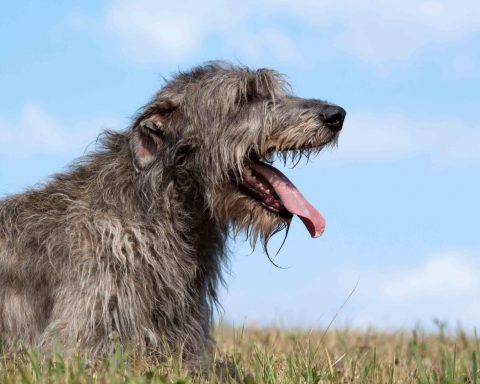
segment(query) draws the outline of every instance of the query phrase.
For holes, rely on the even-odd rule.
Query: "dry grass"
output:
[[[480,352],[480,343],[476,337],[468,337],[460,331],[454,336],[446,336],[441,328],[436,335],[428,335],[418,330],[408,333],[384,334],[372,331],[360,333],[349,330],[322,332],[305,332],[290,330],[246,328],[234,330],[225,326],[217,329],[218,346],[215,357],[231,367],[236,366],[240,375],[240,382],[249,383],[428,383],[478,383],[478,356]],[[217,383],[221,364],[213,365],[203,377],[189,375],[178,357],[169,355],[160,363],[150,364],[138,358],[132,353],[118,353],[100,363],[90,364],[80,357],[65,359],[59,356],[40,357],[29,349],[16,355],[0,359],[0,383],[91,383],[95,382],[106,383]],[[226,377],[222,382],[235,382],[232,378]]]

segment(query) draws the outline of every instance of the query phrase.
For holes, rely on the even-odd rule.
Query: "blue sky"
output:
[[[236,3],[218,0],[173,2],[147,0],[46,2],[25,1],[2,4],[0,17],[0,194],[16,193],[60,170],[69,162],[83,153],[103,128],[123,129],[132,116],[162,84],[162,77],[212,59],[224,59],[254,67],[272,67],[287,75],[297,95],[326,99],[344,107],[349,112],[337,149],[323,153],[307,165],[284,171],[327,219],[327,229],[323,237],[312,240],[299,220],[294,221],[287,242],[275,261],[287,269],[276,269],[260,251],[252,252],[240,239],[232,243],[231,274],[227,277],[228,289],[223,292],[224,320],[238,325],[244,323],[319,326],[328,324],[356,285],[355,292],[338,314],[334,326],[375,327],[385,329],[410,328],[419,322],[430,329],[436,317],[454,326],[460,322],[469,331],[480,323],[480,203],[480,3],[476,1],[361,1],[265,0]],[[273,251],[279,240],[271,244]]]

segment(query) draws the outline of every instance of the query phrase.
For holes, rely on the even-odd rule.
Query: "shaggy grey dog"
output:
[[[93,356],[111,352],[116,342],[138,348],[142,353],[161,352],[164,347],[181,348],[187,357],[201,356],[211,345],[212,312],[217,300],[217,287],[222,280],[221,271],[227,255],[225,243],[228,232],[246,231],[254,245],[258,239],[265,243],[272,234],[288,226],[293,215],[299,215],[314,238],[323,232],[324,220],[285,176],[268,164],[278,155],[284,159],[310,154],[335,141],[343,123],[345,111],[339,107],[317,100],[291,96],[286,81],[277,73],[268,69],[252,70],[227,64],[211,63],[177,75],[168,82],[140,112],[130,128],[122,132],[103,132],[100,148],[73,164],[67,172],[56,175],[43,185],[0,201],[0,340],[5,350],[12,350],[20,344],[28,344],[47,350],[60,345],[69,351],[78,346]]]

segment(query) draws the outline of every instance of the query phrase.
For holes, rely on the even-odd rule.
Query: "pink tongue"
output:
[[[307,228],[311,236],[315,238],[321,236],[325,228],[325,220],[322,216],[303,196],[289,179],[282,173],[274,167],[264,163],[256,162],[249,162],[250,167],[264,177],[273,187],[285,207],[289,212],[298,216],[303,222]]]

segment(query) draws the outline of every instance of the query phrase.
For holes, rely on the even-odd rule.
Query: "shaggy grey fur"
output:
[[[160,352],[165,345],[174,348],[181,347],[187,356],[199,356],[211,347],[212,312],[217,300],[217,287],[222,280],[221,271],[227,255],[225,241],[229,230],[247,232],[253,244],[259,239],[267,240],[272,233],[288,226],[291,218],[274,214],[237,188],[249,157],[271,160],[275,152],[283,156],[309,154],[336,140],[338,132],[324,125],[321,113],[331,104],[297,98],[289,94],[287,84],[277,72],[265,69],[256,70],[224,64],[212,63],[174,76],[140,112],[130,128],[122,132],[104,132],[98,149],[75,163],[64,173],[56,175],[43,185],[0,201],[0,341],[8,351],[21,344],[30,344],[46,350],[59,345],[68,350],[78,346],[94,356],[112,352],[115,338],[123,345],[133,345],[143,353]]]

